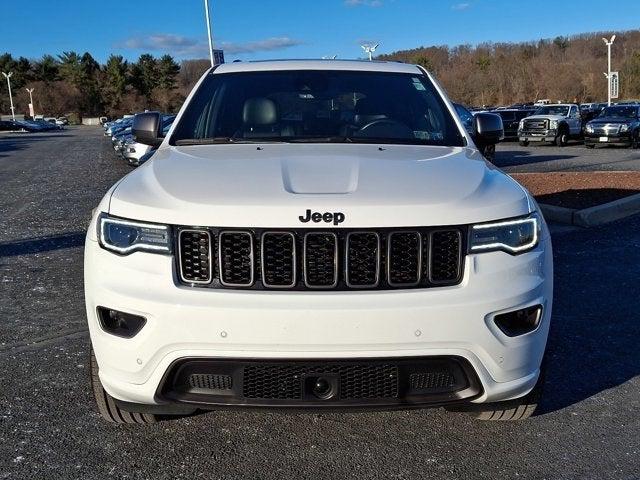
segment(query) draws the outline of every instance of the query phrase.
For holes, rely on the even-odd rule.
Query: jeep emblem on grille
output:
[[[341,212],[327,212],[323,213],[319,212],[313,212],[308,208],[304,216],[299,216],[299,220],[303,223],[306,223],[310,221],[317,223],[322,222],[329,223],[333,222],[334,225],[338,225],[345,220],[345,214]]]

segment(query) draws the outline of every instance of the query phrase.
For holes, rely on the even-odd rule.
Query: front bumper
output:
[[[584,136],[584,140],[585,144],[590,145],[605,145],[609,144],[614,145],[623,145],[627,146],[631,145],[632,141],[631,133],[627,132],[615,134],[601,134],[589,133],[585,132]]]
[[[470,365],[480,385],[479,392],[466,398],[474,402],[500,401],[519,397],[529,392],[536,383],[548,333],[552,302],[552,259],[550,238],[546,232],[534,250],[518,256],[497,252],[466,256],[464,280],[458,286],[414,290],[313,292],[252,291],[201,289],[178,286],[172,257],[140,252],[124,257],[103,250],[95,241],[88,239],[85,248],[85,296],[90,335],[100,369],[100,379],[107,392],[119,401],[150,405],[179,401],[159,394],[167,372],[180,360],[198,358],[217,360],[332,360],[436,357],[459,358]],[[493,315],[537,304],[544,305],[543,318],[535,331],[513,338],[503,334],[493,321]],[[126,339],[108,334],[100,328],[96,312],[98,305],[144,316],[147,324],[134,338]]]

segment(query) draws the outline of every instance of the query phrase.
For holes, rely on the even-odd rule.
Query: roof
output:
[[[225,63],[219,66],[215,71],[216,74],[223,73],[257,71],[292,70],[327,70],[360,71],[385,72],[419,74],[423,72],[415,65],[393,62],[374,61],[354,60],[332,60],[280,60],[258,61]]]

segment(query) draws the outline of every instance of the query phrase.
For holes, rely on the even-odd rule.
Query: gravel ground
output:
[[[392,478],[485,479],[505,478],[548,479],[640,479],[640,367],[637,280],[640,276],[640,217],[592,230],[554,229],[556,268],[556,302],[549,348],[550,362],[542,415],[520,423],[479,423],[438,410],[348,414],[290,414],[255,411],[222,411],[146,427],[114,426],[104,422],[95,414],[88,386],[88,338],[84,325],[82,281],[82,236],[90,212],[108,187],[129,170],[123,162],[115,159],[106,140],[96,128],[79,128],[56,134],[0,136],[0,408],[0,479],[54,478],[103,479],[108,477],[137,479],[184,478]],[[532,158],[546,147],[537,147],[528,159]]]

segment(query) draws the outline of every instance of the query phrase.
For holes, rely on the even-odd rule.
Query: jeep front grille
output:
[[[185,285],[212,288],[315,290],[331,290],[426,288],[459,284],[462,279],[466,244],[466,227],[365,229],[361,230],[335,229],[328,231],[308,229],[235,229],[178,227],[177,266],[179,281]]]

